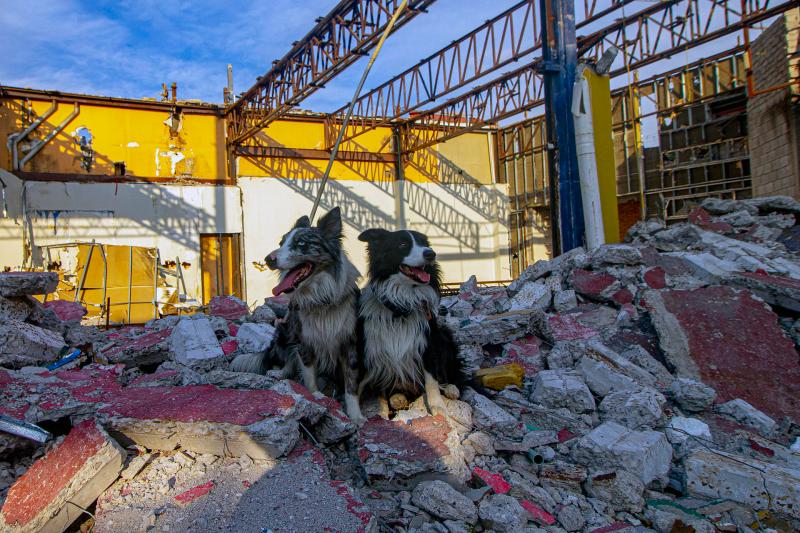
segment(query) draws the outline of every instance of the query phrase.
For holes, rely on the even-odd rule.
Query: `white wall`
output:
[[[505,185],[447,185],[404,182],[403,188],[405,227],[427,234],[439,256],[443,268],[445,281],[459,282],[474,274],[481,280],[509,279],[510,275],[508,256],[508,230],[506,223],[507,190]],[[256,177],[240,177],[237,182],[242,191],[244,220],[244,257],[248,304],[261,303],[276,283],[275,273],[254,268],[253,261],[261,262],[268,253],[277,247],[281,236],[291,228],[297,218],[310,212],[320,180],[302,180]],[[337,205],[342,207],[345,233],[345,249],[361,273],[366,273],[364,244],[356,239],[360,232],[371,227],[382,227],[392,230],[397,228],[395,199],[398,183],[390,181],[377,183],[349,180],[330,180],[319,210],[318,217]]]
[[[38,246],[79,241],[154,247],[159,249],[162,260],[178,258],[191,264],[184,274],[189,294],[200,297],[201,278],[200,261],[200,233],[241,233],[242,225],[240,191],[237,187],[161,185],[148,183],[135,184],[27,182],[27,208],[33,230],[33,244]],[[23,260],[23,223],[21,211],[21,181],[4,171],[0,176],[7,185],[8,217],[0,219],[0,266],[20,267]]]

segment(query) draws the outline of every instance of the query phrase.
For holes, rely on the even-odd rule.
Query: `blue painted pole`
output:
[[[582,245],[584,240],[584,223],[575,140],[575,133],[572,112],[572,97],[577,65],[577,53],[574,8],[574,0],[540,0],[542,17],[543,71],[545,86],[545,109],[548,140],[548,160],[550,187],[550,204],[553,257]]]

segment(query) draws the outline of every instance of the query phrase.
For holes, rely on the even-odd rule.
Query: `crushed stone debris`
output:
[[[0,433],[0,531],[17,531],[46,526],[54,531],[92,527],[99,532],[162,531],[274,531],[452,532],[471,531],[800,531],[800,256],[783,243],[796,231],[800,204],[788,197],[745,200],[706,199],[683,223],[667,226],[658,219],[638,222],[623,243],[570,251],[550,261],[536,261],[507,287],[483,287],[472,277],[442,302],[437,319],[453,329],[466,365],[477,375],[471,387],[444,395],[448,416],[431,416],[420,397],[392,403],[391,419],[380,418],[377,402],[365,397],[362,411],[373,415],[361,428],[350,422],[337,399],[309,391],[273,370],[264,375],[230,371],[234,357],[267,348],[286,309],[286,299],[270,298],[253,310],[236,297],[214,297],[205,314],[163,317],[141,325],[107,330],[81,323],[86,310],[76,303],[50,299],[44,306],[30,296],[51,293],[56,281],[50,273],[0,272],[0,414],[44,426],[56,436],[43,446]],[[77,347],[82,358],[50,373],[45,367]],[[94,517],[70,507],[66,500],[79,501]],[[44,477],[53,485],[42,490]]]

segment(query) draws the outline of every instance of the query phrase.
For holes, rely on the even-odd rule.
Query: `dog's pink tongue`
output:
[[[428,283],[430,280],[430,275],[425,271],[421,268],[417,267],[411,267],[412,271],[418,279],[424,283]]]
[[[272,292],[275,297],[281,294],[294,288],[293,284],[300,274],[300,269],[298,268],[289,272],[278,285],[273,288]]]

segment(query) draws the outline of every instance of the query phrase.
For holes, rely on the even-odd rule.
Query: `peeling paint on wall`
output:
[[[140,146],[138,142],[132,141],[127,143],[126,147],[131,148],[137,148]]]

